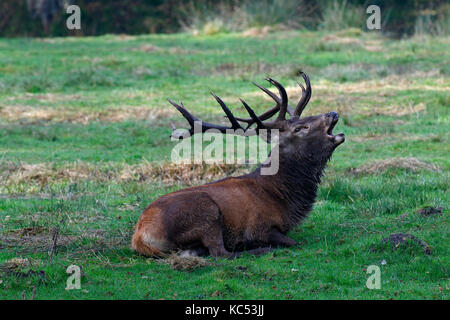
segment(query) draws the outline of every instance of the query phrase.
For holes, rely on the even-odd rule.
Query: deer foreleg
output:
[[[296,241],[286,236],[276,229],[274,228],[270,231],[269,238],[269,244],[276,247],[289,247],[294,246],[298,243]]]

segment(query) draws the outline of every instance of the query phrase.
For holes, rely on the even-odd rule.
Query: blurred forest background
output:
[[[201,34],[242,31],[252,28],[269,27],[279,29],[339,30],[346,28],[365,29],[366,6],[374,4],[380,6],[382,15],[382,31],[386,36],[399,37],[421,34],[440,35],[449,34],[450,24],[449,16],[450,4],[445,0],[369,0],[262,0],[258,1],[238,0],[111,0],[0,0],[0,36],[7,37],[82,36],[86,35],[121,34],[171,33],[183,31],[188,31]],[[70,31],[64,26],[68,15],[64,9],[71,4],[80,6],[82,14],[82,29]]]

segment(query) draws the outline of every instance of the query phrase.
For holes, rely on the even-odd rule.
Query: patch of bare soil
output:
[[[40,226],[35,226],[37,227],[28,227],[16,230],[12,230],[7,233],[16,235],[21,238],[25,236],[36,236],[36,235],[44,233],[46,231],[44,227]]]
[[[430,216],[438,215],[442,215],[443,209],[442,207],[433,207],[429,206],[418,210],[417,213],[423,216],[429,217]]]
[[[46,122],[65,122],[86,124],[92,121],[113,122],[120,122],[132,119],[145,120],[151,121],[172,116],[175,112],[171,109],[153,109],[140,107],[118,108],[114,108],[98,111],[94,111],[74,109],[24,106],[5,106],[0,108],[0,119],[12,122],[18,122],[18,121],[30,123],[45,121]]]
[[[399,234],[391,234],[388,238],[384,238],[382,241],[385,246],[389,245],[393,246],[394,251],[395,250],[402,247],[413,247],[417,246],[421,247],[426,254],[431,254],[431,247],[424,241],[420,239],[413,235],[409,234],[397,233]]]
[[[377,174],[385,171],[392,168],[406,169],[412,171],[425,170],[436,171],[440,171],[440,168],[436,165],[421,161],[413,157],[407,158],[394,158],[382,160],[378,160],[365,165],[359,168],[351,168],[350,172],[357,175],[364,174]]]
[[[21,250],[21,248],[25,248],[34,251],[49,251],[53,249],[54,245],[53,236],[51,232],[47,230],[42,227],[30,227],[11,231],[3,235],[0,235],[0,249],[12,248],[16,250]],[[77,240],[77,237],[73,236],[66,236],[62,235],[57,238],[57,246],[66,246]]]
[[[32,261],[27,258],[12,258],[4,263],[0,264],[0,272],[6,274],[11,274],[17,277],[22,278],[26,278],[32,276],[38,276],[45,281],[47,277],[45,271],[41,270],[35,270],[38,265],[37,260]],[[34,299],[35,289],[33,288],[32,300]],[[23,295],[24,297],[25,290]]]
[[[0,265],[0,270],[3,271],[11,271],[20,268],[26,267],[30,267],[31,265],[31,263],[29,259],[23,258],[13,258]]]
[[[92,192],[86,193],[82,193],[78,192],[76,193],[59,194],[41,193],[28,194],[22,193],[10,193],[0,194],[0,199],[19,199],[24,200],[37,199],[42,200],[42,199],[65,200],[72,200],[88,196],[93,196],[96,194]]]

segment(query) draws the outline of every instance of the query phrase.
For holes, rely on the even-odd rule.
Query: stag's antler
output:
[[[256,86],[272,98],[276,103],[274,107],[260,115],[258,118],[262,121],[269,119],[275,115],[278,112],[283,109],[284,111],[279,113],[285,116],[286,112],[292,116],[293,112],[292,108],[288,105],[287,100],[287,95],[285,90],[283,86],[276,81],[270,78],[265,79],[265,80],[276,86],[280,93],[280,97],[279,97],[268,89],[253,82],[254,85]],[[256,123],[254,118],[239,118],[238,116],[237,120],[247,123],[247,128]]]
[[[300,83],[298,83],[302,90],[302,97],[298,103],[295,110],[294,115],[296,117],[300,117],[304,109],[308,103],[311,97],[312,92],[309,78],[306,74],[301,71],[300,70],[300,74],[303,78],[305,80],[306,88]]]
[[[280,112],[275,122],[270,123],[273,125],[276,122],[285,120],[285,116],[286,112],[292,117],[299,117],[309,101],[311,96],[311,88],[309,78],[307,75],[300,70],[299,74],[305,79],[306,89],[300,82],[299,85],[302,89],[302,97],[296,107],[295,111],[292,111],[292,109],[287,102],[287,95],[285,90],[283,86],[276,81],[270,78],[266,79],[268,81],[275,86],[276,86],[280,94],[280,98],[272,92],[266,88],[259,85],[255,83],[252,83],[272,98],[276,102],[276,106],[260,115],[258,118],[262,121],[268,120],[272,117],[279,111]],[[241,118],[237,117],[236,120],[247,123],[247,128],[251,126],[257,122],[252,118]],[[270,124],[266,122],[266,126],[269,126]]]
[[[188,122],[190,126],[189,135],[179,133],[174,125],[172,125],[173,131],[172,136],[178,138],[184,138],[194,134],[194,122],[201,122],[201,133],[214,128],[224,134],[230,133],[240,135],[252,135],[259,134],[260,129],[269,129],[274,127],[279,123],[286,120],[286,112],[292,117],[299,117],[309,101],[311,96],[311,88],[309,79],[307,75],[300,71],[300,75],[305,79],[306,89],[300,82],[299,85],[302,89],[302,97],[298,103],[294,112],[288,105],[288,97],[285,89],[280,83],[271,78],[265,79],[278,89],[280,96],[278,96],[269,90],[255,83],[254,84],[273,99],[276,103],[276,106],[269,110],[258,116],[244,100],[240,99],[243,105],[249,114],[251,118],[243,118],[235,117],[223,101],[216,95],[212,91],[211,93],[222,108],[231,124],[231,128],[221,125],[204,122],[197,117],[193,115],[186,109],[182,103],[178,104],[170,100],[168,100],[183,116]],[[269,122],[262,122],[272,117],[279,112],[275,121]],[[240,125],[239,121],[247,123],[247,127],[245,129]],[[257,126],[254,131],[249,129],[254,123]]]
[[[195,134],[194,127],[195,122],[199,122],[201,125],[201,132],[204,132],[210,129],[214,129],[219,130],[222,134],[232,133],[238,135],[253,135],[258,134],[259,130],[265,128],[265,127],[262,123],[257,117],[252,109],[242,100],[241,101],[248,112],[252,119],[256,119],[257,126],[256,130],[249,130],[249,128],[244,129],[239,123],[237,119],[223,101],[223,100],[212,92],[211,93],[222,108],[225,113],[231,124],[231,127],[227,127],[222,125],[205,122],[193,115],[184,107],[183,103],[177,104],[170,100],[168,100],[183,116],[188,122],[190,126],[189,135],[184,135],[181,133],[177,132],[176,127],[172,124],[173,131],[172,136],[180,139]]]

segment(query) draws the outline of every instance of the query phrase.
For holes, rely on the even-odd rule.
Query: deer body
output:
[[[204,185],[188,188],[165,195],[155,201],[146,208],[138,221],[132,241],[132,248],[145,255],[162,255],[168,251],[178,249],[192,249],[198,254],[231,257],[241,255],[244,247],[248,253],[259,254],[278,246],[293,246],[297,242],[285,236],[287,232],[300,222],[312,209],[322,174],[326,164],[335,148],[345,140],[343,134],[334,136],[331,132],[338,119],[337,114],[333,112],[327,114],[299,119],[299,115],[308,101],[310,93],[309,79],[303,74],[307,84],[306,95],[302,85],[303,94],[294,114],[287,104],[287,97],[282,86],[270,79],[280,91],[281,99],[264,89],[278,104],[272,110],[281,112],[275,122],[262,124],[263,121],[277,113],[272,111],[257,117],[249,107],[243,102],[252,119],[236,119],[219,98],[215,96],[225,111],[233,126],[239,125],[237,121],[247,122],[249,127],[256,122],[257,129],[268,128],[275,128],[280,131],[279,154],[279,171],[273,175],[261,175],[261,166],[252,173],[238,177],[230,177]],[[182,106],[174,104],[192,126],[191,120],[196,119]],[[294,116],[288,120],[284,119],[286,111]],[[206,127],[214,126],[205,122]],[[225,129],[222,125],[215,128]]]
[[[244,176],[235,178],[228,178],[211,184],[186,189],[168,194],[155,201],[144,211],[138,223],[137,232],[133,239],[134,246],[139,252],[139,238],[144,239],[146,234],[155,236],[154,243],[163,240],[165,247],[159,247],[157,243],[152,250],[165,251],[169,249],[180,248],[200,245],[216,247],[218,256],[222,247],[230,251],[240,244],[250,241],[256,241],[267,242],[269,230],[273,227],[288,231],[287,225],[286,208],[280,200],[273,197],[265,190],[259,187],[254,178]],[[146,223],[156,219],[158,223]],[[220,235],[221,235],[224,243],[220,244]],[[267,199],[262,203],[260,199]]]

